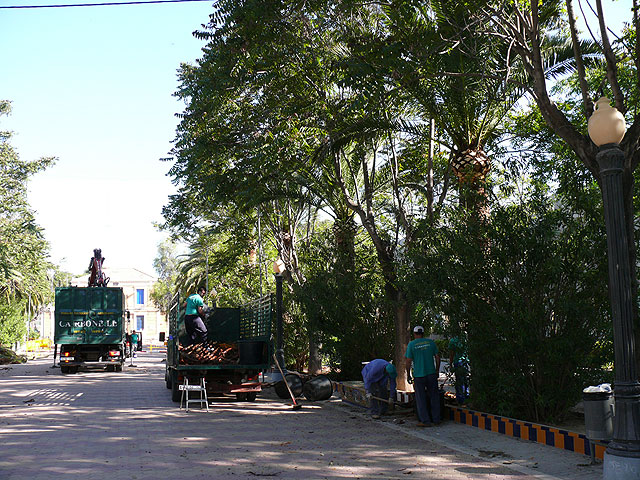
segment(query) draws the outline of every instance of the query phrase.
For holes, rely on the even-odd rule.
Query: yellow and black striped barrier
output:
[[[474,411],[463,407],[447,405],[448,418],[453,421],[486,430],[525,440],[532,441],[546,445],[587,455],[591,455],[591,447],[595,447],[595,457],[602,460],[607,444],[603,442],[590,442],[585,435],[558,428]]]
[[[452,405],[447,403],[442,417],[455,422],[525,440],[532,441],[546,445],[590,456],[592,447],[595,449],[595,458],[602,459],[607,446],[607,442],[590,442],[586,435],[554,427],[518,420],[506,417],[474,411],[461,406]],[[334,391],[347,403],[364,407],[368,406],[366,394],[361,382],[334,382]],[[404,404],[410,402],[413,397],[413,392],[404,392],[398,391],[396,400]]]

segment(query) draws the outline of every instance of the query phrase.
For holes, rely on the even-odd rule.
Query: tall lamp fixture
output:
[[[285,369],[283,342],[283,278],[282,273],[286,270],[284,262],[280,259],[277,259],[273,264],[273,271],[275,276],[276,288],[276,318],[277,338],[276,355],[278,362],[283,370]]]
[[[623,186],[624,152],[618,147],[625,134],[626,126],[623,115],[611,106],[608,98],[602,97],[596,103],[596,108],[588,123],[589,137],[599,148],[596,158],[599,168],[607,236],[609,287],[614,336],[615,372],[614,392],[615,410],[613,437],[605,452],[603,476],[604,480],[640,479],[640,386],[636,364],[633,324],[633,304],[628,245],[629,239],[625,228]]]

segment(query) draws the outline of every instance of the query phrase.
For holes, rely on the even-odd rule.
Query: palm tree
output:
[[[393,75],[397,83],[408,92],[427,118],[433,118],[449,151],[452,170],[458,181],[461,204],[476,211],[480,218],[486,218],[488,211],[486,182],[492,166],[490,152],[503,133],[502,126],[505,117],[530,89],[531,82],[526,75],[520,57],[510,50],[508,46],[483,33],[488,21],[481,19],[479,4],[449,0],[434,0],[426,3],[405,2],[385,10],[389,22],[390,38],[402,44],[403,48],[394,67]],[[575,64],[570,38],[546,34],[541,44],[546,78],[556,78],[574,70]],[[591,53],[595,51],[593,43],[581,42],[582,53]]]

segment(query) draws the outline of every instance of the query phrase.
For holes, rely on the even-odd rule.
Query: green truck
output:
[[[188,349],[189,339],[184,326],[184,311],[180,309],[182,300],[177,294],[172,301],[169,313],[169,336],[167,342],[166,368],[165,379],[167,388],[171,389],[173,401],[180,402],[182,392],[180,388],[185,378],[190,378],[190,383],[205,379],[207,392],[211,394],[235,394],[238,401],[254,401],[261,390],[260,375],[270,367],[270,359],[273,352],[273,341],[271,334],[273,299],[271,295],[265,295],[239,308],[218,308],[206,317],[205,323],[208,331],[205,351],[213,345],[221,345],[238,351],[237,361],[223,363],[208,359],[194,362],[192,357],[185,354]]]
[[[63,374],[76,373],[80,367],[96,366],[103,367],[110,371],[121,371],[125,361],[125,299],[122,288],[110,287],[63,287],[55,289],[55,319],[54,338],[56,345],[60,346],[59,359],[60,367]]]

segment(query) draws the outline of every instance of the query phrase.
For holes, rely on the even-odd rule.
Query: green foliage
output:
[[[177,270],[173,292],[179,292],[183,298],[193,293],[201,286],[210,287],[205,300],[211,303],[215,300],[219,306],[239,306],[255,298],[260,295],[260,266],[251,255],[253,244],[250,231],[247,227],[227,230],[229,222],[225,222],[222,226],[205,231],[195,237],[186,254],[178,256]],[[263,291],[266,293],[273,281],[263,274]],[[268,258],[274,258],[273,252],[267,252]]]
[[[415,322],[445,336],[466,331],[472,363],[474,402],[492,412],[534,419],[562,417],[590,374],[611,361],[611,336],[607,324],[605,251],[599,190],[593,176],[546,126],[545,118],[536,109],[507,118],[525,91],[532,92],[531,59],[491,34],[495,17],[511,18],[513,3],[501,4],[494,15],[485,17],[487,2],[438,0],[429,3],[403,0],[389,4],[320,1],[290,2],[220,0],[210,23],[194,35],[208,42],[198,63],[180,67],[178,96],[186,105],[176,137],[171,175],[179,189],[164,210],[167,228],[192,243],[173,287],[184,294],[207,282],[219,292],[218,303],[236,305],[272,287],[272,279],[261,276],[264,266],[246,260],[258,242],[256,211],[261,211],[266,259],[285,259],[285,319],[287,364],[304,367],[309,337],[322,344],[324,358],[346,377],[359,378],[360,361],[389,356],[396,342],[402,348],[404,297]],[[492,170],[482,205],[488,207],[486,221],[470,221],[464,209],[449,209],[461,199],[448,189],[452,160],[467,151],[491,154]],[[541,74],[550,79],[564,78],[576,67],[562,20],[563,2],[553,1],[539,5]],[[572,124],[584,130],[575,80],[570,76],[557,84],[558,106]],[[588,58],[589,86],[595,90],[603,78],[596,55]],[[509,148],[522,151],[520,159],[501,157]],[[326,211],[334,223],[318,221],[318,211]],[[633,84],[633,65],[628,62],[625,78]],[[438,126],[434,139],[428,129],[432,117]],[[478,194],[459,188],[463,200]],[[592,44],[582,43],[583,52],[594,53]],[[437,144],[433,158],[428,153],[433,141]]]
[[[0,345],[11,345],[24,339],[27,332],[26,324],[24,315],[25,305],[24,301],[16,301],[8,302],[4,299],[0,299]]]
[[[442,360],[450,358],[449,357],[449,339],[445,338],[443,339],[436,339],[434,340],[438,348],[439,354]]]
[[[53,159],[45,158],[34,161],[22,161],[10,144],[11,132],[0,131],[0,328],[0,342],[11,342],[21,339],[25,333],[24,323],[26,319],[19,314],[24,314],[28,302],[31,310],[52,300],[52,282],[51,273],[58,270],[47,260],[49,247],[27,201],[27,185],[30,177],[53,163]],[[9,101],[0,101],[0,116],[9,114],[11,110]]]
[[[508,205],[494,205],[489,223],[468,222],[464,215],[450,217],[447,226],[435,230],[424,241],[429,247],[414,256],[415,271],[410,276],[413,295],[431,306],[434,312],[443,312],[450,331],[461,329],[467,333],[472,375],[472,399],[474,407],[502,415],[538,421],[559,419],[578,401],[581,390],[590,379],[590,372],[598,372],[605,360],[612,359],[610,315],[608,309],[606,247],[603,226],[559,206],[558,198],[547,198],[535,189]]]
[[[359,377],[363,362],[378,358],[392,358],[393,346],[389,340],[393,337],[393,324],[390,317],[385,311],[383,281],[372,244],[363,232],[357,233],[353,222],[336,223],[324,225],[301,252],[301,260],[305,266],[306,283],[294,289],[294,293],[323,347],[323,351],[330,365],[340,371],[340,378],[350,379]]]
[[[178,273],[178,261],[175,244],[169,240],[165,240],[158,245],[158,252],[157,256],[154,260],[154,268],[158,275],[158,280],[153,286],[150,296],[155,305],[163,312],[167,312],[171,301],[175,293],[176,281]]]
[[[28,332],[28,340],[36,340],[40,338],[41,336],[39,331],[37,330],[32,330]]]

